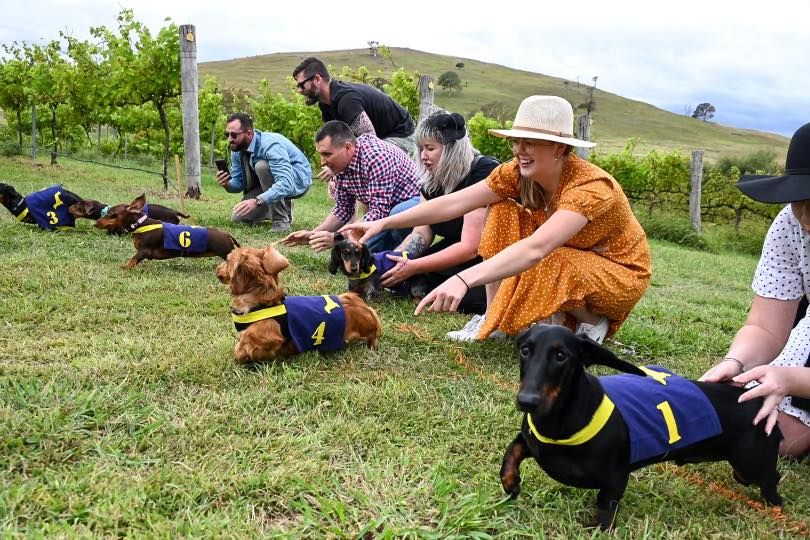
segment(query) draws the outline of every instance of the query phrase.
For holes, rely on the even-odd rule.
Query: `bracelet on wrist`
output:
[[[469,285],[464,278],[461,277],[460,274],[455,274],[455,277],[458,277],[466,287],[467,291],[469,291],[470,287]]]
[[[729,361],[735,362],[738,366],[741,373],[745,372],[745,367],[743,363],[739,360],[735,358],[731,357],[725,357],[722,361],[722,362]]]

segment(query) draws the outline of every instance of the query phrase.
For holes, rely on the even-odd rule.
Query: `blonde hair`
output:
[[[431,173],[418,158],[418,167],[424,189],[428,193],[440,191],[444,194],[452,192],[455,188],[470,172],[474,158],[479,152],[473,147],[467,134],[457,140],[445,141],[441,131],[435,125],[434,121],[436,116],[442,114],[448,114],[443,111],[438,111],[418,124],[415,133],[415,141],[418,155],[429,140],[442,144],[442,150],[439,162]]]

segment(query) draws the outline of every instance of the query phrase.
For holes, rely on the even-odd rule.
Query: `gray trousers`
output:
[[[407,137],[390,137],[382,140],[384,140],[398,147],[404,151],[407,155],[413,159],[416,153],[416,149],[414,135]]]
[[[278,225],[291,224],[293,219],[293,205],[292,198],[285,198],[272,202],[266,206],[261,206],[244,216],[239,216],[232,213],[231,220],[235,223],[256,223],[267,220],[272,220],[273,225]],[[268,190],[275,182],[268,163],[266,160],[258,160],[255,165],[255,171],[260,184],[245,192],[242,200],[252,199]]]

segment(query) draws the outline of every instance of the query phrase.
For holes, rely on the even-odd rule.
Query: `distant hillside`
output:
[[[629,138],[638,138],[637,152],[646,152],[654,148],[664,150],[677,149],[685,153],[697,148],[705,148],[707,159],[715,159],[722,156],[743,155],[763,149],[775,151],[779,161],[783,161],[789,139],[779,135],[729,127],[681,116],[638,101],[628,99],[597,89],[594,94],[595,107],[591,135],[601,151],[615,151],[623,147]],[[456,70],[464,86],[461,93],[450,95],[437,86],[435,100],[437,105],[468,116],[483,108],[502,111],[510,120],[523,97],[534,94],[554,94],[568,99],[575,107],[585,101],[586,86],[562,79],[465,58],[459,58],[400,48],[391,48],[392,58],[398,67],[433,75],[436,80],[445,71]],[[340,51],[289,53],[280,53],[223,61],[200,63],[200,74],[214,74],[225,87],[244,89],[251,93],[256,92],[260,81],[265,78],[274,90],[286,93],[289,88],[287,79],[293,68],[304,58],[315,55],[338,72],[345,65],[352,67],[366,66],[374,75],[379,68],[385,78],[395,69],[387,58],[371,56],[366,48]],[[462,61],[464,68],[454,67]]]

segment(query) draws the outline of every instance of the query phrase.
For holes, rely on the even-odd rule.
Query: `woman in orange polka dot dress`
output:
[[[364,232],[362,240],[386,229],[429,224],[465,214],[475,207],[490,206],[479,250],[485,261],[453,276],[426,296],[416,309],[417,314],[429,305],[431,311],[454,311],[469,287],[486,284],[488,304],[486,316],[467,325],[455,339],[485,339],[495,332],[514,334],[536,322],[548,320],[557,313],[565,318],[554,318],[600,342],[619,328],[649,285],[651,260],[646,237],[618,183],[606,172],[572,154],[572,146],[594,146],[572,137],[573,111],[567,100],[554,96],[531,96],[522,102],[511,130],[489,130],[493,135],[511,138],[515,159],[495,169],[485,181],[376,222],[346,225],[345,229]]]

